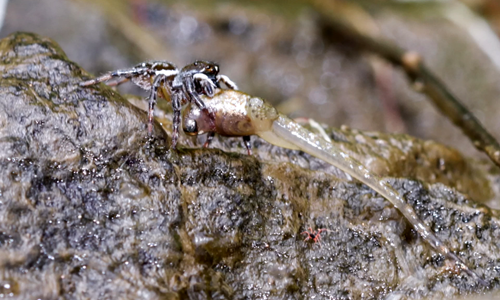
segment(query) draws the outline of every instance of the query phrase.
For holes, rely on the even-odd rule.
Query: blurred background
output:
[[[70,58],[94,75],[121,68],[126,68],[147,60],[168,60],[180,67],[197,59],[212,60],[220,64],[221,72],[235,81],[243,91],[266,99],[278,107],[280,111],[294,117],[308,117],[331,126],[345,125],[364,130],[406,133],[425,139],[432,139],[456,148],[469,156],[485,158],[449,120],[440,115],[426,96],[415,91],[403,71],[377,56],[343,40],[327,29],[330,20],[341,20],[367,34],[406,49],[420,53],[428,66],[473,113],[495,138],[500,139],[499,101],[500,89],[500,2],[496,0],[428,1],[348,1],[292,0],[212,1],[190,0],[186,1],[146,0],[0,0],[1,38],[15,31],[28,31],[47,36],[58,42]],[[145,92],[127,84],[121,88],[123,92],[146,96]]]

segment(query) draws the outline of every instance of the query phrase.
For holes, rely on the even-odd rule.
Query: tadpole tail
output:
[[[488,287],[489,283],[487,281],[483,279],[477,274],[468,268],[457,255],[452,252],[449,252],[445,257],[456,262],[459,266],[461,270],[472,278],[474,278],[480,285],[484,287]]]
[[[470,270],[460,258],[450,251],[448,247],[434,234],[426,224],[421,221],[412,206],[406,203],[405,199],[382,178],[380,178],[371,172],[359,162],[321,137],[311,132],[283,115],[281,115],[273,123],[271,133],[259,134],[262,138],[271,143],[279,146],[294,149],[299,149],[309,154],[325,161],[340,169],[373,189],[393,204],[411,224],[420,235],[427,242],[437,251],[442,255],[458,264],[463,271],[484,286],[488,286],[487,282]]]

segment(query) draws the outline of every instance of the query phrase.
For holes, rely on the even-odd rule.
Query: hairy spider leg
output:
[[[206,141],[205,142],[203,146],[204,148],[208,148],[215,135],[215,132],[208,132]]]
[[[230,79],[225,75],[220,74],[222,75],[217,75],[217,82],[223,82],[229,89],[238,90],[238,88],[236,84]]]
[[[183,90],[185,94],[189,96],[189,102],[193,102],[201,109],[206,111],[206,107],[204,103],[196,89],[194,82],[195,81],[190,79],[192,78],[186,78],[186,77],[190,77],[192,76],[188,76],[184,77],[183,80]],[[192,77],[195,78],[204,78],[200,80],[207,80],[211,82],[209,78],[205,75],[201,74],[196,74]],[[203,87],[206,86],[206,83],[201,84]],[[210,97],[209,93],[207,95]],[[200,76],[195,76],[198,75]],[[213,92],[212,95],[213,97]]]
[[[148,71],[150,69],[146,68],[133,68],[129,69],[124,69],[118,70],[105,74],[93,79],[79,83],[80,86],[88,86],[96,84],[102,82],[108,81],[116,77],[124,77],[128,79],[129,80],[133,77],[138,76]],[[116,84],[117,85],[121,83],[123,82]]]
[[[248,155],[252,155],[251,144],[250,140],[250,136],[243,136],[243,141],[245,146],[247,150]]]
[[[215,93],[215,89],[217,88],[217,85],[206,75],[202,73],[198,73],[193,75],[193,79],[197,81],[200,85],[204,93],[209,97],[213,97]]]
[[[305,231],[300,234],[306,234],[306,239],[305,237],[304,242],[310,240],[308,239],[313,239],[315,238],[314,234],[307,231]],[[309,228],[310,231],[312,231],[312,228]]]
[[[105,84],[112,87],[117,86],[123,83],[127,82],[131,80],[131,78],[124,77],[123,79],[122,77],[122,79],[110,82],[108,82]]]
[[[172,124],[173,128],[172,137],[172,148],[176,149],[177,140],[178,142],[179,130],[179,125],[181,122],[181,104],[183,97],[182,91],[178,90],[171,93],[171,98],[173,110],[173,119]]]
[[[165,82],[166,78],[166,76],[162,75],[158,75],[154,77],[154,80],[151,87],[150,94],[148,101],[148,134],[150,135],[152,134],[153,126],[154,112],[154,108],[156,104],[156,100],[158,92],[158,88]]]

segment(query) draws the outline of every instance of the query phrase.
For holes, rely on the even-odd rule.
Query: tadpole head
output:
[[[195,105],[188,104],[183,111],[182,116],[182,122],[183,130],[186,134],[191,136],[203,134],[209,132],[216,132],[214,116],[205,109],[201,109]]]

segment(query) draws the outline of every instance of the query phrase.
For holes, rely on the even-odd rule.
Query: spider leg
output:
[[[193,79],[199,82],[200,86],[202,87],[203,91],[207,96],[212,97],[214,96],[215,92],[215,90],[217,87],[210,78],[206,75],[202,73],[198,73],[194,75],[193,74]]]
[[[80,86],[86,86],[93,85],[98,83],[107,81],[115,77],[122,77],[129,78],[143,74],[143,73],[148,71],[148,68],[133,68],[131,69],[127,69],[117,70],[100,76],[94,79],[82,82],[79,83]]]
[[[119,80],[115,81],[106,83],[107,86],[117,86],[121,84],[130,80],[130,78],[124,77],[126,78],[122,78]]]
[[[307,231],[303,231],[305,232],[301,232],[301,234],[306,234],[307,235],[305,239],[303,240],[305,241],[309,240],[311,237],[310,238],[310,233]]]
[[[322,248],[321,237],[320,238],[319,235],[317,240],[316,238],[314,242],[318,244],[319,244],[320,248]]]
[[[187,94],[190,98],[190,102],[194,101],[197,106],[202,110],[206,110],[206,108],[204,102],[203,102],[195,88],[194,81],[189,79],[185,79],[184,82],[185,87]],[[206,75],[202,75],[204,76],[208,78]]]
[[[178,142],[179,132],[179,126],[181,122],[181,110],[182,92],[176,92],[171,95],[172,106],[173,108],[173,115],[172,128],[173,126],[172,135],[172,148],[176,149],[177,140]]]
[[[208,148],[208,147],[213,139],[214,135],[215,137],[215,132],[210,132],[207,134],[207,138],[203,146],[204,148]]]
[[[158,88],[163,84],[165,80],[165,76],[156,76],[151,87],[150,94],[148,101],[149,106],[148,111],[148,134],[151,135],[153,129],[154,109],[158,92]]]
[[[110,73],[109,73],[90,80],[84,81],[79,83],[80,86],[88,86],[96,84],[102,82],[110,80],[112,78],[113,78]]]
[[[246,148],[248,153],[248,155],[252,155],[251,145],[250,140],[250,136],[244,136],[242,137]]]
[[[229,89],[238,90],[238,88],[236,84],[230,79],[229,78],[228,76],[224,75],[220,74],[222,75],[217,75],[217,82],[223,82]]]

